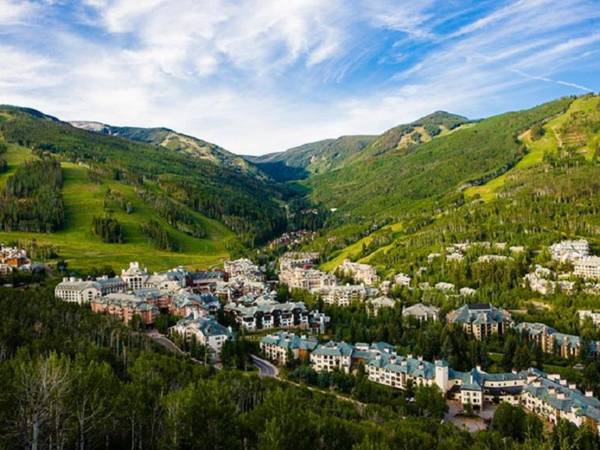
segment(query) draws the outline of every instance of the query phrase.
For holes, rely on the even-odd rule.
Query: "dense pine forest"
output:
[[[0,194],[0,229],[7,231],[19,231],[52,232],[59,230],[62,226],[64,221],[64,207],[61,194],[62,178],[60,163],[52,159],[30,162],[19,166],[15,172],[7,181]]]

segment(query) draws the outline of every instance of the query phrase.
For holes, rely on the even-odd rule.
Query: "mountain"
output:
[[[86,130],[107,135],[120,137],[144,143],[158,145],[173,151],[177,152],[197,158],[207,160],[215,163],[228,165],[232,167],[236,167],[247,171],[256,173],[256,168],[250,164],[243,158],[233,154],[215,144],[165,128],[118,127],[97,122],[83,121],[70,121],[69,123],[75,127]]]
[[[376,138],[365,151],[360,153],[357,159],[362,159],[368,157],[379,156],[389,152],[405,150],[420,144],[428,142],[437,136],[443,135],[469,122],[465,117],[443,111],[437,111],[408,124],[400,125],[388,130]]]
[[[411,152],[370,158],[306,181],[313,196],[329,206],[339,208],[320,238],[312,245],[327,255],[326,269],[332,269],[345,258],[372,263],[385,272],[409,270],[416,261],[426,262],[428,253],[443,251],[448,242],[481,241],[502,242],[534,248],[546,246],[563,238],[581,236],[596,244],[600,221],[597,213],[600,209],[600,167],[598,160],[600,149],[600,96],[587,96],[563,98],[531,109],[494,116],[416,147]]]
[[[312,174],[320,173],[340,167],[350,158],[359,153],[374,140],[376,136],[343,136],[336,139],[328,139],[306,144],[280,152],[259,156],[244,156],[247,160],[255,164],[262,170],[277,180],[286,181],[305,178]]]
[[[202,147],[201,141],[161,129],[130,129],[118,132],[131,138],[104,133],[101,126],[87,125],[91,130],[78,128],[34,110],[9,106],[0,106],[1,157],[6,163],[0,166],[0,188],[3,192],[0,208],[0,241],[33,240],[58,247],[59,255],[78,265],[124,264],[143,255],[151,267],[162,268],[176,264],[207,265],[218,263],[242,243],[252,246],[284,231],[287,226],[286,202],[295,194],[266,177],[247,162],[235,163],[238,158],[211,144]],[[52,160],[60,164],[57,172]]]
[[[563,99],[525,111],[503,114],[489,118],[468,126],[462,126],[450,132],[441,130],[448,129],[437,121],[417,121],[409,126],[401,126],[384,133],[355,159],[339,169],[313,176],[305,182],[313,201],[338,210],[338,214],[345,215],[347,221],[356,222],[368,218],[394,218],[406,212],[424,208],[435,209],[460,194],[460,187],[466,184],[478,182],[516,163],[523,155],[525,150],[517,138],[520,133],[547,118],[564,111],[570,103],[570,99]],[[434,138],[419,144],[413,141],[416,132],[423,137],[422,130],[430,129],[429,136],[433,133]],[[455,116],[451,116],[453,126],[464,122]]]
[[[361,135],[353,136],[343,136],[336,139],[328,139],[306,144],[283,151],[259,156],[244,156],[247,160],[255,164],[263,171],[279,181],[286,181],[304,179],[314,175],[322,174],[342,167],[352,161],[357,160],[370,156],[378,156],[391,151],[411,148],[468,123],[468,118],[442,111],[438,111],[408,124],[400,125],[389,130],[378,136]]]

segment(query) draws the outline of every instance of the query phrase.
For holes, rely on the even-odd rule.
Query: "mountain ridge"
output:
[[[256,165],[275,179],[286,181],[305,178],[338,169],[355,160],[380,156],[390,151],[404,149],[430,140],[439,135],[452,130],[470,121],[465,117],[443,111],[436,111],[412,122],[395,126],[379,135],[348,135],[307,143],[279,152],[275,152],[259,156],[244,156],[244,158]]]
[[[243,158],[217,145],[193,136],[187,135],[166,127],[150,127],[116,126],[94,121],[75,120],[67,122],[77,128],[101,134],[120,137],[139,142],[161,146],[170,150],[187,154],[191,156],[221,164],[226,164],[240,169],[257,173],[256,169]]]

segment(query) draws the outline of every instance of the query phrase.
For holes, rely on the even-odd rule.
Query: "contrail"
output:
[[[578,84],[560,80],[556,80],[549,78],[541,76],[537,76],[529,74],[517,69],[508,69],[512,72],[529,79],[542,81],[549,82],[575,88],[588,92],[593,93],[593,90],[585,86]]]

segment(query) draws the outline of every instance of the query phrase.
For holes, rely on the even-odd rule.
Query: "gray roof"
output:
[[[323,345],[319,345],[313,353],[313,354],[317,355],[340,356],[344,356],[348,357],[352,356],[354,350],[353,346],[344,342],[339,343],[331,341]]]
[[[427,361],[391,354],[383,353],[370,360],[368,365],[377,367],[397,373],[403,373],[415,377],[421,377],[425,379],[431,380],[435,378],[435,364]]]
[[[207,317],[193,318],[189,317],[178,321],[177,326],[189,327],[190,326],[195,326],[206,336],[220,336],[224,335],[231,338],[232,334],[231,331],[226,327],[217,322],[214,318]]]
[[[564,386],[557,382],[548,378],[539,376],[535,381],[539,383],[538,387],[533,383],[528,384],[523,390],[533,396],[542,400],[557,409],[564,412],[568,412],[575,409],[579,415],[590,417],[596,420],[600,420],[600,401],[594,397],[585,396],[581,391]],[[558,398],[559,393],[563,395],[563,399]]]
[[[510,319],[509,313],[503,310],[495,307],[490,304],[475,304],[471,305],[464,305],[448,314],[447,319],[450,323],[471,323],[476,324],[497,323],[501,323]]]
[[[261,342],[274,345],[286,349],[299,349],[312,351],[317,347],[318,341],[314,338],[306,338],[298,336],[292,333],[284,332],[280,332],[265,336],[261,340]]]

